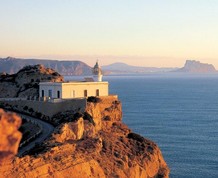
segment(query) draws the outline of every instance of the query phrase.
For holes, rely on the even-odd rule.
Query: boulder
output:
[[[21,120],[20,117],[13,113],[7,113],[0,109],[0,137],[1,135],[0,142],[0,164],[3,163],[3,160],[8,159],[12,157],[17,153],[20,141],[22,136],[20,132],[18,130],[21,124]]]

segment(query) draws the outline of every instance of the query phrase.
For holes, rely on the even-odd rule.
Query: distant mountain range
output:
[[[148,67],[144,67],[134,66],[128,65],[124,63],[114,63],[106,66],[102,66],[103,71],[108,74],[134,74],[153,73],[174,72],[183,73],[215,73],[217,72],[215,68],[212,64],[208,64],[202,63],[198,61],[192,60],[187,60],[183,68],[166,68]]]
[[[187,60],[184,66],[185,67],[179,68],[181,69],[176,70],[176,72],[189,73],[216,73],[217,71],[213,65],[211,64],[202,63],[199,61],[191,60]]]
[[[46,67],[54,69],[56,71],[62,75],[77,75],[83,76],[88,75],[92,75],[92,68],[83,62],[79,61],[65,61],[53,60],[31,59],[24,59],[9,57],[5,58],[0,58],[0,73],[5,72],[11,74],[18,72],[22,68],[27,65],[32,65],[41,64],[45,66]],[[213,73],[217,72],[215,68],[212,64],[205,64],[198,61],[192,60],[187,60],[183,68],[167,68],[147,67],[133,66],[123,63],[114,63],[109,65],[103,66],[102,67],[102,68],[104,75],[129,74],[135,74],[158,73],[175,72],[182,73]]]
[[[105,73],[110,74],[137,74],[150,73],[167,72],[174,71],[179,68],[163,68],[151,67],[147,67],[133,66],[123,63],[114,63],[109,65],[103,66],[102,65],[102,69]]]
[[[63,75],[91,75],[92,73],[92,68],[83,62],[79,61],[66,61],[52,60],[32,59],[22,59],[16,58],[9,57],[5,58],[0,58],[0,72],[5,72],[11,74],[18,72],[21,69],[25,66],[28,65],[32,65],[41,64],[48,68],[51,68]]]

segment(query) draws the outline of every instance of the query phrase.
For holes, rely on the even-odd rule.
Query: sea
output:
[[[104,80],[109,82],[109,89],[111,94],[117,94],[122,102],[123,114],[123,121],[133,131],[155,142],[161,150],[164,158],[171,170],[170,175],[171,178],[218,178],[218,74],[204,75],[187,75],[181,74],[168,73],[164,74],[125,75],[115,76],[105,76]]]

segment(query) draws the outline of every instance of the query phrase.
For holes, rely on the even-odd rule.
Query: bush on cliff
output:
[[[101,99],[93,96],[87,98],[87,102],[98,103],[102,100]]]
[[[141,136],[137,134],[133,133],[129,133],[127,137],[130,139],[137,140],[135,141],[143,142],[144,140],[145,139]]]
[[[85,120],[87,120],[95,126],[95,122],[94,122],[93,118],[89,113],[85,112],[83,118]]]
[[[78,113],[75,113],[73,117],[74,119],[74,121],[76,121],[80,118],[84,116],[83,115],[81,112],[76,112]]]

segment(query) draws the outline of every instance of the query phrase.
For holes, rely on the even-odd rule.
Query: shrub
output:
[[[31,113],[35,111],[31,108],[29,110],[27,110]]]
[[[25,111],[28,110],[28,106],[24,106],[24,108],[23,108]]]
[[[141,136],[137,134],[133,133],[129,133],[127,137],[130,139],[137,140],[135,141],[143,142],[144,140],[145,139]]]
[[[60,75],[56,72],[52,73],[53,76],[58,76]]]
[[[99,103],[101,100],[102,99],[92,96],[90,97],[88,97],[87,100],[89,102],[95,103]]]
[[[37,114],[35,114],[37,118],[41,118],[42,116],[42,114],[38,112],[35,113]]]
[[[83,118],[85,120],[87,120],[94,125],[95,125],[94,121],[92,117],[89,113],[85,112]]]
[[[105,116],[103,120],[107,121],[111,121],[111,117],[109,116]]]
[[[34,83],[33,88],[37,88],[36,89],[40,86],[36,83]]]
[[[81,112],[76,112],[78,113],[75,113],[73,117],[75,121],[84,116],[83,115]]]

